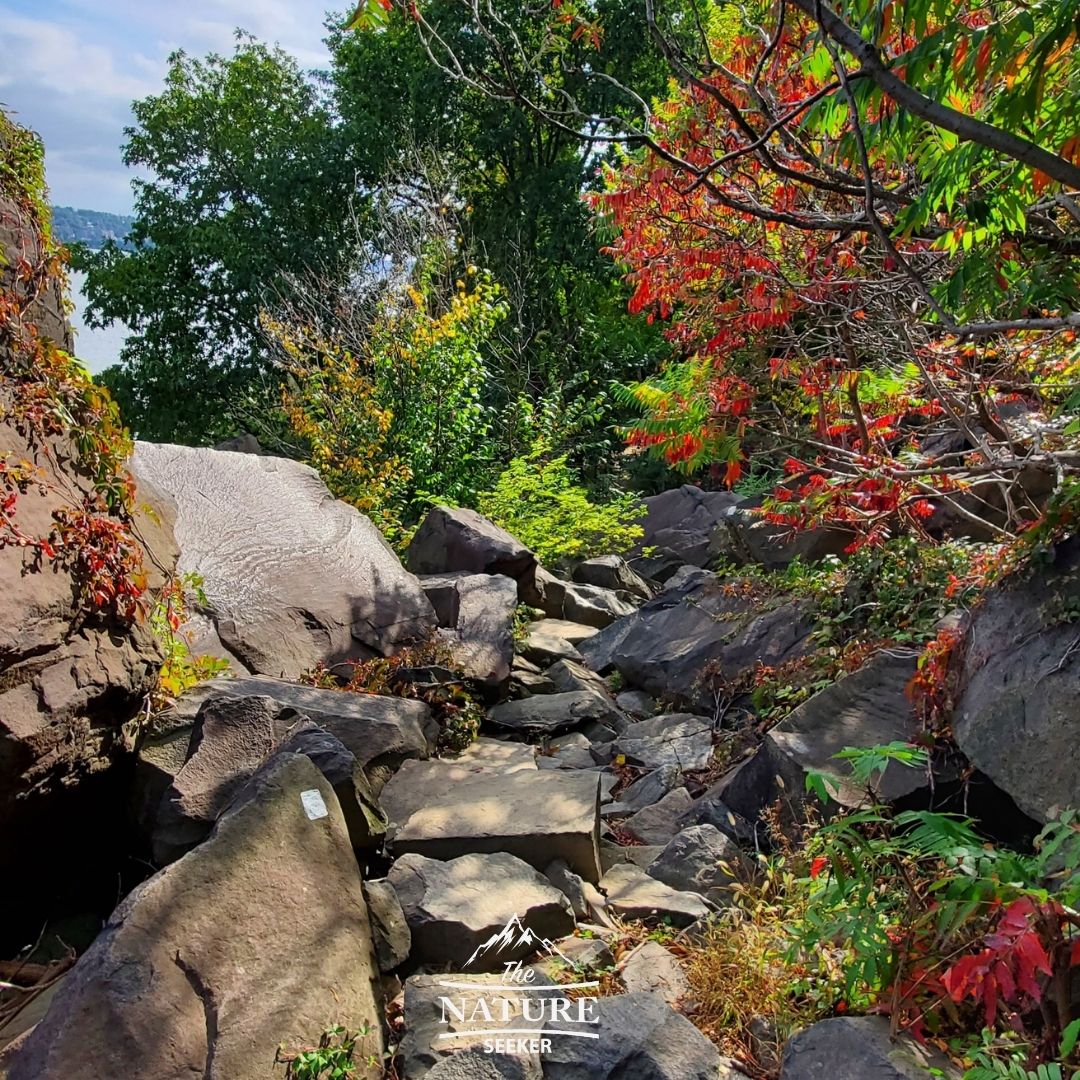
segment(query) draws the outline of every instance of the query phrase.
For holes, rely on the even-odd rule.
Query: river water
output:
[[[82,317],[86,302],[83,293],[85,275],[71,270],[70,275],[70,298],[76,307],[70,318],[76,334],[75,354],[95,375],[117,361],[127,334],[127,328],[121,324],[115,324],[102,330],[87,328]]]

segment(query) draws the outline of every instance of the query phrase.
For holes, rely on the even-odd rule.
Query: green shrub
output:
[[[532,549],[543,563],[555,567],[601,554],[625,553],[644,535],[639,522],[645,509],[632,494],[619,494],[605,503],[594,503],[564,456],[550,457],[546,444],[538,443],[528,455],[513,459],[497,481],[493,490],[479,494],[479,510]]]

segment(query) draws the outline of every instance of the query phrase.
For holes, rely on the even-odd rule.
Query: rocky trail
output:
[[[133,1078],[243,1080],[284,1075],[290,1050],[314,1045],[328,1028],[358,1032],[359,1075],[396,1077],[695,1078],[745,1078],[692,1023],[694,999],[674,944],[699,934],[768,841],[760,816],[778,798],[794,813],[809,771],[836,771],[836,751],[911,739],[918,725],[906,691],[916,655],[891,649],[809,699],[756,741],[737,742],[704,670],[733,677],[757,664],[779,665],[807,650],[816,615],[803,601],[764,602],[699,567],[744,530],[732,499],[685,488],[650,499],[644,557],[589,559],[558,578],[513,537],[472,511],[436,507],[416,532],[402,565],[366,517],[330,497],[310,468],[255,453],[138,444],[133,465],[141,490],[157,504],[154,558],[167,573],[200,575],[207,603],[190,616],[195,651],[227,659],[231,672],[200,684],[140,725],[132,707],[141,684],[116,680],[155,657],[149,642],[127,641],[137,660],[111,667],[100,642],[117,642],[106,629],[80,631],[104,673],[86,680],[69,646],[26,646],[30,674],[0,695],[7,718],[22,694],[36,696],[37,729],[7,725],[8,820],[24,829],[6,865],[41,854],[83,865],[63,835],[64,816],[116,829],[110,841],[91,844],[83,860],[128,868],[83,948],[43,961],[24,948],[35,935],[62,942],[46,890],[27,877],[5,934],[20,949],[7,964],[0,1074],[10,1080]],[[1073,688],[1049,662],[1072,647],[1067,633],[1042,627],[1030,591],[997,595],[970,625],[972,674],[961,699],[957,737],[980,770],[984,797],[1012,820],[1044,821],[1053,806],[1075,800],[1075,772],[1053,757],[1061,699]],[[779,1074],[786,1080],[924,1076],[915,1043],[891,1043],[885,1018],[826,1019],[787,1042]],[[483,1053],[485,1041],[566,1026],[549,1006],[564,983],[599,983],[590,1039],[524,1040],[518,1054]],[[433,636],[442,661],[397,668],[395,693],[354,693],[334,684],[351,664]],[[1043,695],[1047,721],[1021,766],[994,741],[985,719],[1009,709],[1010,694]],[[438,688],[465,683],[483,705],[479,736],[458,753],[447,749]],[[534,975],[532,993],[476,1028],[476,1004],[520,960]],[[927,799],[927,773],[890,766],[879,783],[879,797],[911,806]],[[1074,587],[1080,558],[1067,552],[1054,580]],[[840,778],[836,802],[854,807],[866,793]],[[447,978],[472,1011],[446,1015]],[[82,844],[89,829],[72,820],[71,836]],[[792,557],[774,538],[769,560]],[[66,783],[40,786],[36,778],[60,773]],[[1006,627],[1025,627],[1017,646]]]

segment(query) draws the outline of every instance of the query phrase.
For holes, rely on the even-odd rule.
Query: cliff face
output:
[[[142,617],[175,562],[167,506],[152,515],[141,509],[154,495],[135,491],[124,465],[129,446],[111,402],[67,354],[73,343],[65,309],[63,263],[50,235],[40,143],[0,114],[0,596],[0,866],[6,865],[31,838],[31,833],[15,826],[52,794],[109,765],[123,745],[122,731],[153,684],[161,659],[158,645]]]

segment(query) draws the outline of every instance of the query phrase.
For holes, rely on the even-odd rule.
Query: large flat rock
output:
[[[587,665],[596,672],[619,671],[627,684],[663,700],[711,712],[714,704],[707,674],[731,680],[759,664],[774,667],[804,654],[814,622],[811,605],[804,601],[790,601],[738,587],[729,587],[711,578],[666,590],[634,614],[616,621],[577,646]]]
[[[412,936],[412,959],[469,973],[501,970],[504,964],[527,956],[574,929],[574,916],[568,899],[529,864],[507,853],[468,854],[444,862],[409,853],[398,859],[389,870],[388,880],[397,894]]]
[[[273,759],[238,796],[204,844],[138,888],[114,912],[103,931],[67,977],[46,1015],[8,1064],[7,1080],[152,1080],[263,1080],[275,1074],[277,1048],[316,1044],[327,1024],[339,1023],[354,1031],[369,1024],[358,1076],[375,1079],[382,1068],[365,1066],[366,1054],[382,1051],[377,969],[357,865],[334,790],[306,756],[283,754]]]
[[[415,809],[395,802],[393,792],[382,801],[393,822],[392,847],[395,854],[415,853],[436,859],[448,859],[469,853],[508,852],[542,870],[556,859],[562,859],[583,878],[594,883],[599,879],[599,836],[600,774],[593,772],[548,770],[474,775],[442,788],[433,785]]]
[[[348,504],[334,499],[314,470],[290,460],[223,451],[138,442],[132,463],[137,479],[148,481],[172,498],[176,508],[175,534],[180,550],[179,571],[201,575],[214,630],[227,650],[252,672],[294,678],[319,663],[334,664],[351,658],[389,654],[402,644],[429,635],[435,626],[434,614],[415,577],[406,572],[373,523]]]
[[[1080,605],[1080,537],[1060,544],[1050,560],[1003,582],[987,592],[982,604],[972,612],[957,650],[960,691],[952,723],[957,743],[972,763],[1012,797],[1023,812],[1044,823],[1066,808],[1080,806],[1080,770],[1076,766],[1076,747],[1080,737],[1080,633],[1075,614]]]
[[[623,722],[623,717],[611,699],[593,689],[586,689],[530,697],[497,705],[488,711],[488,720],[492,725],[514,732],[540,734],[552,734],[595,721],[613,727]]]

